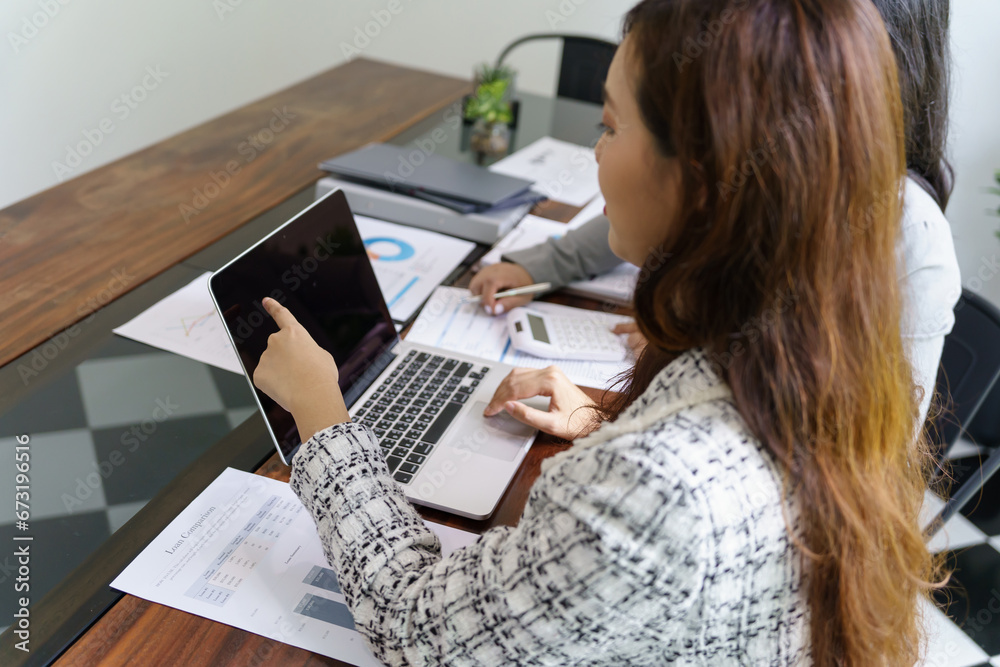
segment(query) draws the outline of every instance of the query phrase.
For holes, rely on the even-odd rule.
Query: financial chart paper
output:
[[[379,665],[356,630],[334,571],[327,565],[313,519],[286,483],[228,468],[194,501],[113,581],[111,586],[124,592],[359,666]],[[428,522],[441,539],[444,554],[473,542],[477,535]]]

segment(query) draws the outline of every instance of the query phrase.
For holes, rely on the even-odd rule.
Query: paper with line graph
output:
[[[117,590],[356,665],[380,665],[357,632],[334,571],[327,565],[314,521],[287,483],[228,468],[163,530],[111,584]],[[426,524],[440,537],[444,556],[473,542],[478,536],[452,528],[430,523]]]
[[[123,325],[113,330],[116,334],[239,374],[243,373],[241,365],[225,331],[223,324],[214,307],[208,289],[208,280],[211,274],[207,272]]]

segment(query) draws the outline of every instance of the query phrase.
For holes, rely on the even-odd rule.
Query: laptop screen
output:
[[[262,297],[269,296],[284,304],[319,345],[332,354],[339,371],[339,384],[349,407],[382,370],[375,363],[399,340],[344,194],[334,190],[214,274],[210,280],[210,288],[248,378],[252,378],[269,336],[279,329],[261,305]],[[287,462],[300,443],[292,415],[255,387],[256,398]]]

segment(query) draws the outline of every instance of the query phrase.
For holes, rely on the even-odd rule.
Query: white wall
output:
[[[57,171],[68,179],[345,61],[345,51],[355,47],[367,56],[468,78],[477,62],[492,61],[505,44],[522,34],[554,30],[585,33],[615,39],[622,15],[633,0],[290,0],[268,3],[262,0],[2,0],[0,14],[0,208],[58,183]],[[985,209],[1000,206],[1000,198],[984,193],[1000,160],[1000,42],[994,34],[1000,23],[1000,4],[993,0],[957,0],[952,3],[955,80],[952,111],[952,155],[958,182],[948,212],[965,283],[1000,304],[1000,270],[994,269],[1000,243],[992,232],[1000,227],[1000,219],[990,218]],[[534,91],[552,91],[555,77],[555,47],[525,46],[512,63],[520,69],[518,87]],[[78,165],[67,163],[68,147],[96,144]],[[377,36],[359,38],[366,29]]]
[[[0,129],[0,208],[75,176],[345,61],[347,52],[469,78],[476,63],[494,60],[504,45],[524,33],[558,30],[614,37],[630,0],[347,0],[289,0],[267,3],[262,0],[4,0],[0,7]],[[555,87],[555,48],[526,47],[519,88],[548,91]],[[77,164],[68,149],[84,142],[83,151],[96,144]],[[135,90],[140,101],[119,99]],[[159,79],[149,76],[147,68],[161,72]]]
[[[957,0],[952,2],[952,36],[953,82],[950,133],[950,153],[956,173],[956,186],[946,212],[955,236],[955,245],[964,285],[1000,305],[1000,239],[994,235],[1000,228],[1000,217],[992,216],[986,210],[998,211],[1000,196],[985,192],[993,184],[993,174],[1000,166],[1000,39],[996,36],[1000,23],[1000,3],[995,0]]]

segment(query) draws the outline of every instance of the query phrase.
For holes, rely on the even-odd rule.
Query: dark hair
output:
[[[736,407],[761,445],[781,464],[801,521],[791,537],[809,563],[802,589],[810,608],[812,656],[816,665],[913,665],[921,647],[916,601],[936,582],[936,561],[928,552],[917,522],[929,461],[925,440],[916,433],[917,406],[912,375],[900,332],[902,305],[895,250],[901,213],[900,184],[906,172],[902,108],[895,62],[882,21],[869,0],[643,0],[625,17],[625,55],[642,118],[662,152],[678,160],[681,200],[658,260],[651,254],[635,290],[636,323],[648,342],[618,397],[608,404],[604,417],[614,419],[646,389],[655,375],[679,352],[701,347],[732,389]]]
[[[904,118],[907,166],[909,174],[935,199],[943,211],[946,207],[953,188],[954,172],[946,156],[950,78],[949,20],[949,0],[872,0],[885,24],[897,63]]]

